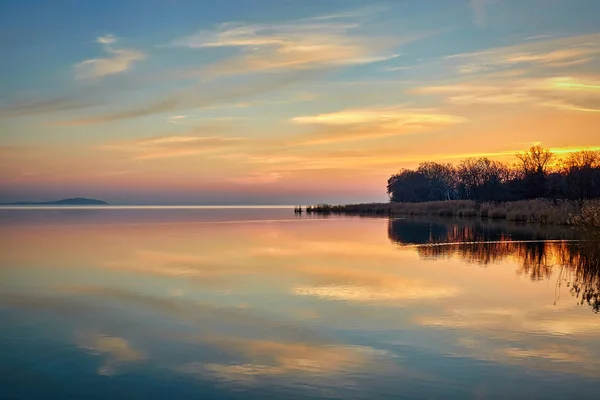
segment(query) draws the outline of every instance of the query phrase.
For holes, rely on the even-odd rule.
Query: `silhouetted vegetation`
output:
[[[505,220],[522,223],[529,222],[544,224],[587,226],[600,227],[600,200],[585,200],[581,201],[565,200],[534,199],[500,203],[492,202],[479,203],[472,200],[460,200],[414,203],[379,203],[336,205],[319,205],[306,207],[307,213],[330,214],[347,214],[385,216],[436,216],[469,218],[474,217],[496,220]]]
[[[558,289],[564,285],[575,296],[579,299],[580,304],[588,304],[596,312],[600,312],[600,237],[592,233],[584,233],[580,231],[539,228],[534,225],[516,226],[507,227],[501,223],[477,221],[472,223],[458,220],[451,223],[410,220],[390,219],[388,227],[388,235],[393,242],[404,246],[409,245],[417,246],[417,252],[421,257],[431,259],[458,257],[465,261],[485,265],[511,258],[518,261],[518,274],[527,276],[532,280],[548,279],[555,273],[559,274]]]
[[[571,224],[600,226],[600,201],[594,199],[600,198],[600,153],[586,150],[572,153],[564,159],[560,159],[550,151],[540,146],[533,146],[527,151],[516,155],[517,161],[512,165],[486,158],[471,158],[461,161],[458,165],[423,162],[416,170],[405,169],[389,178],[387,187],[390,203],[353,204],[340,206],[320,205],[307,207],[307,212],[326,213],[345,213],[387,215],[431,215],[487,218],[551,224]]]
[[[394,175],[388,180],[387,191],[392,202],[422,202],[448,200],[471,200],[479,202],[497,202],[544,198],[572,200],[582,201],[588,199],[600,198],[600,153],[591,151],[583,151],[572,153],[565,159],[560,159],[550,151],[540,146],[533,146],[528,151],[516,154],[517,162],[512,165],[486,158],[468,158],[457,165],[429,162],[421,163],[416,170],[405,169]]]

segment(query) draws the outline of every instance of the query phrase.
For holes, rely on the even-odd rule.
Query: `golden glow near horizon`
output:
[[[24,68],[11,70],[1,78],[7,89],[0,103],[0,200],[10,201],[75,196],[99,197],[113,202],[182,204],[234,202],[241,203],[288,203],[297,201],[375,201],[385,199],[386,178],[404,167],[413,167],[423,161],[456,162],[462,158],[483,156],[512,162],[515,154],[538,142],[560,155],[585,149],[600,150],[600,33],[588,17],[599,6],[590,0],[560,1],[543,18],[533,0],[521,2],[474,1],[472,7],[440,1],[428,6],[391,4],[338,10],[324,4],[321,10],[298,8],[295,15],[275,6],[270,16],[247,16],[235,7],[195,24],[186,23],[177,29],[163,25],[160,34],[149,36],[145,26],[134,26],[131,33],[118,31],[110,21],[103,21],[104,34],[80,28],[76,45],[64,37],[33,38],[71,51],[60,51],[47,64],[27,45],[17,58],[16,46],[1,50]],[[508,15],[526,15],[528,19],[506,19]],[[260,0],[253,7],[260,12]]]

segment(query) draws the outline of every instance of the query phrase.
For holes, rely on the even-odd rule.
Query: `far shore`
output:
[[[337,205],[320,204],[305,207],[305,211],[309,214],[345,214],[391,216],[413,215],[438,216],[469,218],[479,218],[559,225],[585,226],[600,227],[600,200],[586,200],[582,202],[559,200],[536,199],[510,202],[494,203],[480,203],[468,200],[458,200],[412,203],[395,202],[385,203],[372,203]]]

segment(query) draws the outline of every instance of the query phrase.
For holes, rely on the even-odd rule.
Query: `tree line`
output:
[[[565,158],[560,158],[547,148],[538,145],[516,155],[516,160],[512,164],[491,160],[485,157],[477,158],[468,158],[455,165],[447,163],[423,162],[415,169],[404,169],[390,177],[387,184],[387,192],[392,202],[419,202],[453,200],[473,200],[481,202],[495,202],[512,201],[537,198],[546,198],[576,200],[581,202],[586,199],[600,198],[600,152],[585,150],[571,153]]]

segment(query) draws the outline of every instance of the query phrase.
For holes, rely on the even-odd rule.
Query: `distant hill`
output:
[[[38,202],[24,202],[24,201],[9,203],[4,203],[0,205],[106,205],[110,204],[101,200],[96,199],[80,198],[69,198],[67,199],[63,199],[54,201]]]

